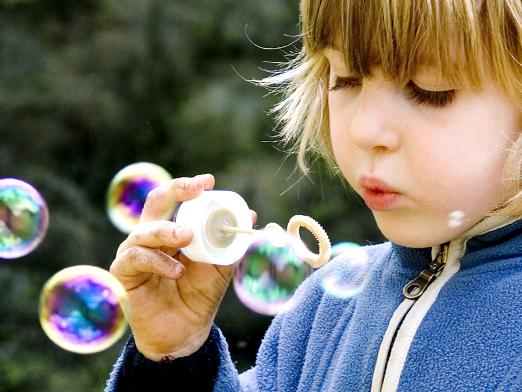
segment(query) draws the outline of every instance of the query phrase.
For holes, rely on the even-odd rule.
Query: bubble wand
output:
[[[260,231],[252,228],[251,211],[242,197],[235,192],[218,190],[204,192],[197,198],[181,203],[174,215],[174,221],[192,229],[194,235],[191,244],[181,250],[188,257],[195,261],[223,265],[233,264],[242,257],[251,243],[251,237]],[[331,253],[330,241],[326,232],[318,222],[309,216],[295,215],[289,220],[286,232],[296,238],[297,247],[296,251],[301,258],[312,267],[319,268],[329,260]],[[305,228],[313,235],[318,244],[319,252],[315,253],[309,250],[301,239],[299,232],[299,228]],[[285,230],[276,223],[269,223],[264,230],[272,233],[273,237],[284,236]]]

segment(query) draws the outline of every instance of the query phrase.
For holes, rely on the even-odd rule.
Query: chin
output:
[[[398,238],[390,237],[385,235],[386,238],[392,242],[401,246],[402,246],[410,248],[430,248],[434,246],[439,245],[445,242],[437,243],[436,244],[431,241],[425,241],[421,238],[414,238],[416,239],[408,238],[404,238],[400,237]]]
[[[429,230],[421,230],[416,224],[413,228],[404,227],[408,225],[397,224],[387,227],[378,223],[378,225],[381,232],[389,241],[405,247],[414,248],[430,248],[444,243],[450,240],[453,236],[448,233],[444,237],[440,232],[436,232]]]

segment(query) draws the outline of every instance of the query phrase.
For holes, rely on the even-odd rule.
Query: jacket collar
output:
[[[500,215],[496,215],[487,217],[472,227],[462,234],[459,238],[466,241],[473,237],[477,237],[508,226],[517,221],[517,218],[508,217]]]
[[[519,237],[522,238],[522,219],[511,218],[499,215],[487,217],[463,233],[458,237],[452,240],[452,242],[463,244],[466,248],[466,253],[468,253],[468,249],[474,253],[483,249],[495,247],[509,240],[515,240]],[[436,246],[432,248],[410,248],[392,243],[392,251],[399,256],[399,263],[404,267],[418,271],[425,269],[427,267],[434,255],[439,253],[441,246]]]

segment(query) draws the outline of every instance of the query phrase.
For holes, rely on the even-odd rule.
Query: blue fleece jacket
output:
[[[432,249],[411,249],[388,243],[364,248],[370,263],[367,283],[356,297],[334,295],[325,288],[325,281],[331,277],[351,280],[352,262],[341,256],[317,271],[300,287],[295,296],[295,305],[287,312],[275,317],[260,347],[255,367],[239,376],[229,355],[226,341],[215,325],[209,338],[200,351],[180,361],[157,364],[140,357],[130,341],[113,369],[105,391],[167,391],[186,390],[181,387],[205,379],[207,384],[190,390],[241,391],[387,391],[522,391],[522,220],[465,240],[448,249],[453,261],[418,300],[405,300],[402,293],[404,285],[426,268],[432,259]],[[128,386],[142,384],[144,389]]]

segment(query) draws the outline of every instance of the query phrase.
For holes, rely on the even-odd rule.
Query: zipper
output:
[[[440,273],[446,264],[448,256],[449,242],[443,244],[441,250],[437,256],[429,265],[426,269],[422,271],[419,275],[404,286],[403,291],[404,298],[415,300],[419,298],[424,293],[426,289],[440,274]]]
[[[389,346],[386,352],[379,352],[378,357],[385,355],[382,373],[377,378],[375,373],[372,382],[372,391],[382,391],[383,384],[386,374],[386,372],[395,340],[402,323],[412,308],[418,298],[425,292],[427,288],[440,274],[446,265],[448,258],[450,241],[441,245],[441,250],[437,255],[430,263],[427,268],[403,287],[403,295],[405,299],[398,309],[400,313],[399,317],[394,320],[395,325],[393,334],[390,338]]]

